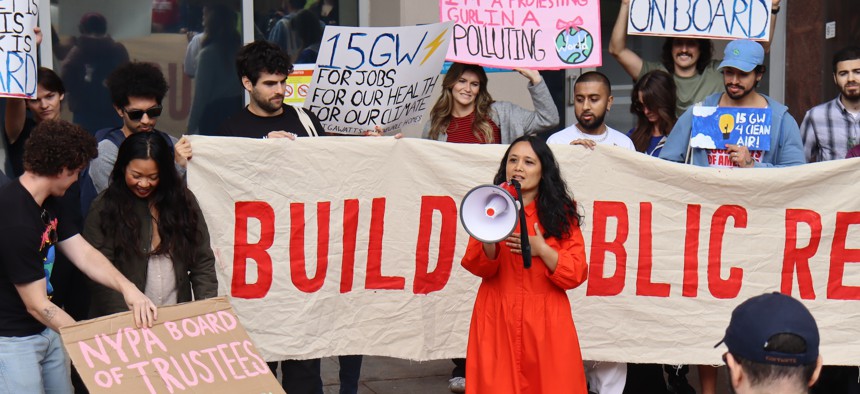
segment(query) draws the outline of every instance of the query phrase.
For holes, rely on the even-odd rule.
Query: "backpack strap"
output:
[[[292,106],[296,112],[298,116],[308,135],[312,137],[318,137],[319,135],[313,122],[306,112],[305,108],[301,108],[296,106]]]

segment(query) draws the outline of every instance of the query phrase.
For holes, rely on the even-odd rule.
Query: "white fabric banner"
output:
[[[193,136],[194,158],[189,164],[188,183],[200,202],[208,224],[218,266],[221,293],[227,294],[254,342],[268,360],[354,354],[378,355],[423,360],[464,356],[474,296],[480,281],[458,265],[468,239],[457,217],[460,200],[471,187],[491,182],[507,146],[450,144],[416,139],[338,137],[270,140]],[[803,300],[817,320],[822,333],[822,354],[827,364],[855,364],[860,345],[853,317],[860,313],[860,269],[860,243],[860,185],[856,182],[860,160],[854,159],[779,169],[714,169],[672,163],[612,147],[598,147],[593,151],[576,146],[552,146],[568,185],[582,209],[590,279],[569,293],[584,359],[675,364],[717,364],[724,349],[713,347],[722,337],[732,309],[743,300],[765,292],[783,291]]]

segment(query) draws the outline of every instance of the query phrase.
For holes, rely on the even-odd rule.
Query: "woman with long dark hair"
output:
[[[167,305],[213,297],[217,294],[217,281],[207,227],[195,197],[185,186],[175,168],[171,148],[160,133],[134,133],[121,144],[108,187],[92,204],[85,224],[84,237],[97,248],[130,280],[158,306]],[[90,314],[95,317],[127,310],[121,295],[101,286],[95,286],[92,291]]]
[[[677,119],[675,111],[676,93],[673,77],[664,71],[654,70],[643,75],[634,86],[631,96],[632,100],[631,111],[637,118],[637,124],[631,131],[629,135],[637,151],[653,156],[658,157],[663,146]]]
[[[528,87],[535,109],[534,111],[527,110],[509,102],[494,101],[487,89],[488,79],[485,71],[482,66],[454,62],[447,72],[443,81],[441,95],[430,111],[430,122],[425,124],[423,138],[462,143],[498,143],[507,144],[521,135],[541,132],[559,124],[559,115],[545,82],[537,70],[515,69],[530,81]]]
[[[454,62],[446,73],[442,83],[442,92],[430,112],[430,121],[425,124],[422,138],[457,143],[483,143],[508,144],[519,136],[536,133],[557,126],[559,122],[559,115],[545,82],[538,71],[526,69],[516,69],[520,74],[530,80],[528,90],[536,110],[530,111],[509,102],[494,101],[488,90],[488,78],[483,66]],[[452,360],[455,365],[449,384],[449,389],[455,393],[465,393],[466,360],[458,358]]]
[[[580,229],[581,217],[562,177],[557,163],[546,142],[535,136],[524,136],[515,140],[504,155],[494,181],[495,185],[514,180],[520,183],[531,247],[532,267],[525,269],[522,261],[521,234],[515,233],[502,242],[490,244],[471,238],[461,264],[469,271],[482,279],[476,299],[469,332],[466,368],[467,372],[466,393],[587,393],[586,383],[578,340],[566,291],[582,284],[586,280],[587,270],[583,239]]]

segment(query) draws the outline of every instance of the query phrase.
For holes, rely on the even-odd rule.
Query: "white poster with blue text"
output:
[[[0,97],[25,98],[34,98],[36,93],[37,80],[37,50],[35,28],[37,24],[39,7],[37,0],[0,0],[0,13],[3,17],[4,22],[0,27]]]
[[[419,127],[423,122],[423,116],[432,105],[429,101],[434,88],[440,81],[440,72],[450,42],[452,22],[419,26],[399,27],[346,27],[330,26],[326,28],[309,91],[304,106],[318,116],[326,132],[340,134],[360,134],[377,126],[389,134],[410,127]]]
[[[724,0],[630,0],[630,9],[628,21],[628,33],[636,35],[649,35],[728,39],[748,39],[765,41],[769,40],[771,17],[771,0],[750,0],[746,1]]]

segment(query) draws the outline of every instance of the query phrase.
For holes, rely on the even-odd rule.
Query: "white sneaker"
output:
[[[451,392],[456,393],[465,393],[465,377],[455,377],[450,379],[449,380],[449,385],[448,387]]]

